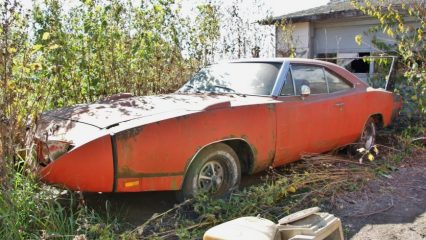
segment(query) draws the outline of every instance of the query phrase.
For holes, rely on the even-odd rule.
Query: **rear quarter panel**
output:
[[[380,115],[383,119],[383,126],[386,126],[390,124],[392,117],[392,113],[394,109],[393,94],[383,90],[371,88],[366,88],[365,90],[355,91],[349,94],[342,96],[343,102],[345,102],[344,115],[344,120],[341,124],[342,138],[341,146],[352,143],[358,140],[361,135],[365,124],[370,117],[374,115]]]
[[[142,127],[122,130],[116,134],[118,163],[117,180],[117,191],[127,191],[176,190],[180,188],[187,170],[197,151],[212,143],[230,139],[244,139],[253,149],[255,161],[252,172],[256,172],[264,169],[272,163],[275,150],[275,109],[273,104],[258,104],[260,105],[239,106],[198,112],[149,124]]]
[[[383,118],[383,125],[386,126],[390,124],[392,120],[392,113],[397,106],[395,104],[393,100],[393,94],[390,92],[381,89],[367,88],[366,92],[367,96],[368,105],[367,110],[372,113],[375,114],[381,114]]]
[[[344,111],[344,121],[336,126],[340,126],[339,130],[342,131],[342,140],[340,145],[344,145],[352,143],[358,140],[369,117],[378,114],[383,117],[383,125],[386,126],[390,124],[392,120],[393,111],[398,111],[400,105],[395,104],[393,100],[393,93],[387,91],[383,89],[376,89],[368,86],[368,84],[360,80],[352,73],[343,68],[333,64],[323,63],[323,66],[331,70],[352,83],[354,86],[354,90],[347,92],[337,93],[345,104]]]

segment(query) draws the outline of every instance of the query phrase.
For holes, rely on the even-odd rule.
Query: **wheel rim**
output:
[[[370,123],[364,130],[361,138],[361,142],[363,143],[365,149],[369,150],[374,146],[375,136],[375,128],[374,123]]]
[[[197,184],[199,189],[205,191],[216,191],[222,186],[224,178],[224,170],[222,166],[219,162],[212,160],[214,161],[209,161],[203,165],[200,172],[198,176],[198,184]]]

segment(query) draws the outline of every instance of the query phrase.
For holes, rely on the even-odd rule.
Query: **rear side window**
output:
[[[348,83],[340,77],[335,74],[332,73],[327,70],[325,70],[325,75],[328,82],[329,90],[330,93],[346,90],[352,88],[352,85]]]
[[[300,96],[301,85],[305,85],[309,86],[311,90],[311,94],[319,94],[328,93],[327,85],[325,77],[323,68],[314,66],[304,65],[292,65],[291,70],[294,81],[296,88],[296,94]]]

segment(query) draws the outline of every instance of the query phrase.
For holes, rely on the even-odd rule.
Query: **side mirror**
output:
[[[302,85],[301,88],[301,94],[302,98],[308,97],[311,93],[310,87],[306,85]]]

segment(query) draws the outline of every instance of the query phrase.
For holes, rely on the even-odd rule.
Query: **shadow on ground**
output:
[[[96,210],[101,213],[105,212],[106,206],[110,208],[110,213],[119,218],[135,226],[141,225],[154,214],[164,212],[168,210],[178,203],[176,199],[174,191],[164,191],[160,192],[150,192],[128,193],[104,193],[100,194],[96,193],[84,193],[84,198],[88,207]],[[249,176],[243,176],[241,184],[242,188],[260,183],[262,180],[262,176],[266,175],[266,172],[261,173]]]

